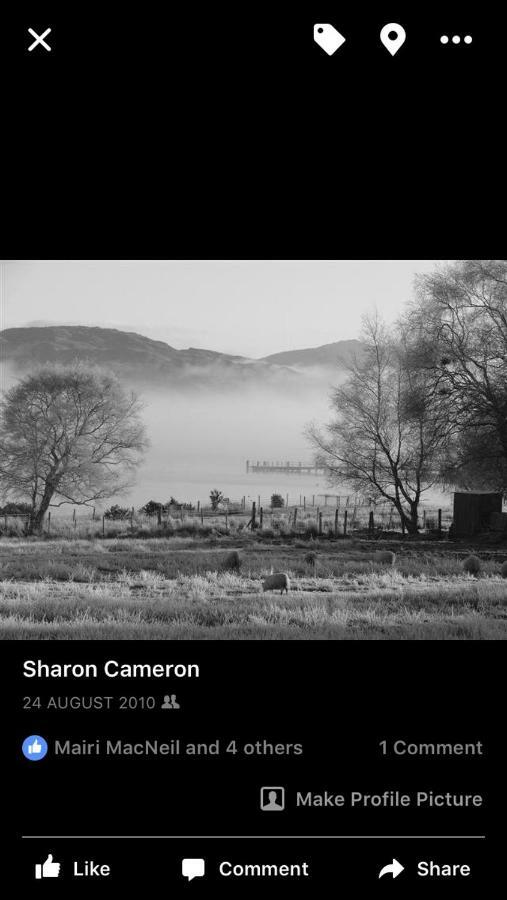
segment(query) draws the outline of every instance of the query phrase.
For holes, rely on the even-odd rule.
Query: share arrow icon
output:
[[[392,874],[393,879],[397,877],[404,869],[400,862],[393,858],[392,864],[387,865],[383,867],[379,874],[379,879],[388,874]]]

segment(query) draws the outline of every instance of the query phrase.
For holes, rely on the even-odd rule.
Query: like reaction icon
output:
[[[53,861],[53,854],[48,854],[46,861],[42,864],[35,864],[35,879],[48,878],[55,878],[59,877],[60,873],[61,864]]]
[[[38,761],[44,758],[48,751],[48,746],[46,740],[39,735],[31,735],[24,740],[22,746],[22,751],[25,757],[26,758],[31,761]]]

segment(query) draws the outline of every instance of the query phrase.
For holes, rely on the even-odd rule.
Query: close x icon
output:
[[[53,30],[48,26],[43,29],[38,31],[32,27],[28,27],[27,31],[28,33],[30,42],[27,48],[28,52],[36,51],[51,52],[52,48],[47,39]]]

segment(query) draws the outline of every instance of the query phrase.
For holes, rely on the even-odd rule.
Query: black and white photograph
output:
[[[52,260],[3,260],[0,280],[0,638],[12,640],[499,640],[507,638],[507,301],[506,260]]]

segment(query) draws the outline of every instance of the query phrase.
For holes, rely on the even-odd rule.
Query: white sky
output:
[[[358,336],[362,314],[376,308],[389,321],[395,319],[411,296],[414,274],[432,270],[439,261],[432,260],[242,261],[8,261],[4,263],[3,284],[3,308],[0,312],[0,324],[5,328],[30,324],[72,324],[95,325],[133,331],[162,340],[178,348],[191,346],[255,357],[292,349],[313,346]]]

